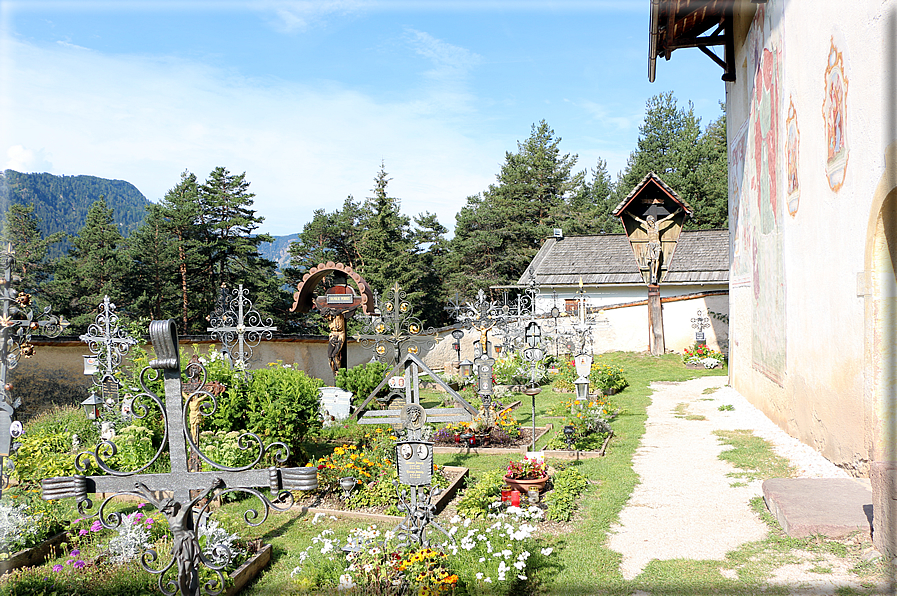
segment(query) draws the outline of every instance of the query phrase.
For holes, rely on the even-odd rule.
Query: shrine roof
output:
[[[626,234],[606,234],[602,235],[548,238],[529,266],[534,269],[537,284],[552,286],[579,285],[580,278],[585,285],[621,285],[644,284]],[[729,232],[725,229],[682,231],[668,271],[661,284],[678,284],[727,283],[729,278]],[[528,271],[517,283],[524,286],[528,281]]]

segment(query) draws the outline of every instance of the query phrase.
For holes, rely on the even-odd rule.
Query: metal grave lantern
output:
[[[348,359],[347,337],[347,323],[359,309],[371,316],[375,311],[375,297],[369,284],[351,267],[340,263],[328,262],[319,264],[308,271],[297,286],[290,312],[306,313],[316,308],[329,323],[328,357],[334,378],[340,368],[346,368]],[[315,296],[315,290],[330,277],[332,283],[321,295]],[[349,283],[349,279],[354,283],[355,289]]]
[[[100,418],[102,407],[105,403],[104,399],[94,391],[91,391],[89,395],[81,404],[85,411],[86,415],[89,420],[96,420]]]
[[[262,340],[270,340],[277,329],[270,318],[265,319],[254,307],[248,296],[248,290],[244,290],[243,285],[240,284],[227,300],[226,288],[221,287],[221,297],[224,301],[210,316],[210,325],[207,329],[213,337],[222,343],[223,351],[227,351],[235,367],[244,371],[252,357],[253,349],[259,345]]]
[[[649,345],[652,355],[662,355],[665,350],[663,335],[663,326],[659,286],[669,270],[681,230],[686,218],[693,216],[693,209],[654,173],[650,171],[624,200],[619,203],[612,214],[620,218],[628,238],[642,277],[648,287],[649,325]]]
[[[264,444],[258,435],[246,431],[237,438],[241,447],[254,456],[253,461],[243,466],[229,467],[216,462],[204,454],[187,425],[190,403],[197,403],[200,416],[213,416],[218,402],[212,394],[204,390],[206,371],[199,363],[191,363],[200,379],[199,388],[186,394],[181,378],[176,325],[171,319],[152,321],[149,326],[149,335],[157,357],[140,372],[139,381],[142,392],[133,398],[132,415],[142,419],[153,413],[160,414],[163,421],[163,437],[151,459],[134,470],[119,470],[112,467],[110,460],[118,451],[112,439],[103,440],[93,451],[80,452],[75,459],[75,468],[83,473],[91,463],[101,469],[102,475],[88,476],[82,475],[49,478],[42,481],[42,496],[45,500],[75,498],[80,515],[88,517],[97,516],[102,526],[108,529],[119,528],[124,518],[119,512],[106,511],[111,499],[125,495],[137,496],[155,507],[166,517],[172,536],[172,555],[167,562],[159,560],[159,553],[148,546],[139,557],[141,566],[147,571],[158,576],[158,588],[166,595],[198,596],[202,592],[213,595],[224,591],[223,564],[216,563],[214,557],[203,551],[197,535],[198,527],[208,522],[212,497],[234,492],[245,493],[261,501],[263,512],[248,507],[242,518],[250,525],[258,526],[266,520],[270,511],[283,512],[289,509],[293,501],[291,490],[311,490],[317,486],[317,467],[252,469],[269,453],[281,464],[289,459],[289,448],[283,443]],[[167,452],[171,468],[168,473],[145,473]],[[192,452],[212,471],[189,471],[188,457]],[[214,576],[211,580],[199,583],[199,565],[209,567]],[[155,394],[147,385],[162,378],[164,385],[164,397]],[[95,512],[90,494],[103,493],[103,501]],[[270,498],[259,489],[269,489],[274,497]]]

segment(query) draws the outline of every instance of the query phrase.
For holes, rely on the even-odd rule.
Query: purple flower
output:
[[[98,520],[94,521],[90,528],[91,532],[98,532],[102,529],[102,525],[100,521]]]
[[[79,531],[79,535],[83,536],[88,534],[88,530],[86,529],[82,529],[80,530]]]
[[[147,503],[139,503],[137,506],[138,510],[139,509],[143,508],[146,504]]]
[[[55,564],[52,569],[54,572],[58,572],[63,570],[63,566],[60,564]]]
[[[154,518],[148,517],[145,523],[148,525],[152,525],[155,521]]]
[[[80,554],[80,550],[79,549],[75,549],[71,551],[70,556],[77,556]]]
[[[73,567],[77,569],[81,569],[85,567],[86,563],[82,560],[77,560],[79,561],[75,561]]]
[[[71,565],[74,561],[74,559],[68,559],[65,564],[67,565]]]

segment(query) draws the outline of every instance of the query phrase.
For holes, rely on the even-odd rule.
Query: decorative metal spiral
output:
[[[263,340],[270,340],[273,336],[274,327],[272,318],[265,319],[254,307],[248,296],[248,290],[243,288],[242,284],[232,291],[233,296],[225,300],[224,304],[213,312],[210,318],[210,325],[209,330],[213,338],[221,342],[230,354],[235,363],[240,363],[244,366],[252,359],[253,351]],[[222,288],[222,294],[227,291]]]
[[[435,331],[433,327],[425,328],[421,320],[413,315],[413,307],[407,299],[407,293],[397,283],[387,291],[382,302],[379,295],[375,294],[376,314],[368,319],[360,334],[354,337],[364,348],[373,350],[373,358],[385,363],[390,355],[393,364],[397,364],[405,354],[414,354],[419,356],[436,346]]]

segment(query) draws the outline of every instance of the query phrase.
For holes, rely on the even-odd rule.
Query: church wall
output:
[[[727,84],[727,108],[732,266],[730,276],[730,374],[732,384],[782,428],[850,471],[865,476],[870,458],[870,424],[864,392],[864,255],[871,202],[885,165],[884,107],[882,103],[884,74],[888,69],[885,17],[897,8],[897,1],[852,3],[849,11],[837,0],[800,1],[772,0],[758,8],[744,39],[736,39],[737,82]]]

